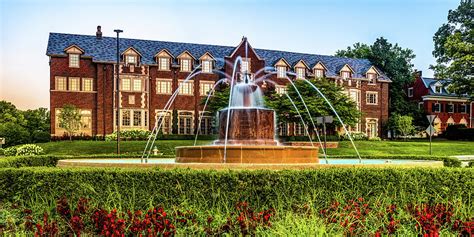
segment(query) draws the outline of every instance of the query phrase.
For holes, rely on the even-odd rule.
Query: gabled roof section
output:
[[[248,43],[247,37],[244,36],[238,46],[234,48],[234,49],[230,55],[228,56],[232,58],[236,52],[237,52],[240,47],[247,47],[247,50],[250,50],[256,55],[257,59],[262,60],[262,59],[259,55],[250,44],[251,43]]]
[[[127,49],[123,51],[121,55],[124,55],[129,54],[142,56],[139,51],[132,47],[131,47],[127,48]]]
[[[169,57],[174,58],[173,54],[171,54],[167,49],[163,49],[161,50],[153,56],[155,57],[153,58],[160,57]]]
[[[290,65],[284,58],[280,58],[274,65],[274,67],[279,66],[283,66],[290,67]]]
[[[380,75],[380,73],[375,66],[371,66],[366,72],[366,74],[370,73],[374,73],[378,75]]]
[[[339,68],[338,73],[342,72],[343,71],[351,71],[353,73],[355,72],[353,68],[348,64],[347,64],[343,65],[343,66]]]
[[[185,51],[187,51],[194,56],[203,55],[207,53],[211,54],[216,61],[216,67],[222,68],[224,64],[224,60],[220,60],[232,54],[236,49],[236,47],[174,42],[162,41],[121,38],[119,50],[122,52],[131,47],[140,52],[142,57],[141,63],[145,65],[156,65],[155,59],[158,53],[165,52],[171,57],[178,55]],[[265,67],[273,67],[280,59],[284,58],[289,65],[296,65],[301,59],[308,65],[315,65],[320,61],[327,69],[326,76],[331,77],[338,76],[340,70],[345,64],[350,65],[354,72],[353,78],[361,78],[365,77],[365,73],[373,66],[368,59],[356,59],[314,54],[300,53],[284,51],[253,48],[249,46],[249,50],[253,50],[261,59],[265,60]],[[46,54],[49,56],[66,56],[64,49],[74,44],[84,50],[83,56],[91,57],[94,62],[99,62],[114,63],[116,59],[116,37],[103,37],[99,39],[94,35],[85,35],[54,33],[50,33]],[[378,80],[383,81],[390,82],[390,79],[379,70],[380,74]],[[246,41],[242,40],[240,45]]]
[[[213,55],[211,53],[207,52],[206,53],[202,55],[199,59],[200,60],[211,60],[215,61],[215,59]]]
[[[294,68],[301,67],[305,67],[306,69],[310,69],[309,68],[305,61],[301,59],[301,60],[298,61],[294,66]]]
[[[313,67],[312,69],[322,69],[326,71],[327,71],[327,67],[320,61],[318,61]]]
[[[78,46],[74,44],[64,49],[65,54],[66,53],[81,54],[85,53],[84,52],[84,50]]]
[[[460,95],[453,93],[449,92],[446,88],[451,84],[451,80],[449,79],[440,79],[424,77],[421,77],[423,84],[428,90],[428,95],[439,96],[461,97],[470,97],[466,95]],[[437,93],[433,90],[435,86],[439,86],[443,87],[441,93]]]
[[[196,60],[196,58],[188,51],[186,50],[184,51],[175,58],[190,58],[194,60]]]

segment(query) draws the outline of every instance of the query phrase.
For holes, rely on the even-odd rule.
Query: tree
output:
[[[406,141],[406,136],[412,133],[415,129],[414,125],[413,124],[413,118],[410,116],[395,114],[391,116],[389,123],[394,130],[399,132],[405,139]]]
[[[5,147],[12,146],[21,144],[25,144],[31,141],[29,139],[30,135],[28,131],[28,130],[24,128],[24,127],[17,123],[9,121],[11,122],[1,123],[0,124],[0,137],[5,138]]]
[[[473,77],[474,73],[474,23],[474,5],[471,0],[461,0],[460,4],[457,9],[448,11],[448,22],[442,25],[435,34],[433,38],[434,44],[434,48],[433,55],[436,59],[437,64],[429,67],[435,71],[435,77],[442,78],[453,79],[449,89],[456,93],[461,94],[466,93],[472,97],[474,96],[474,81]]]
[[[418,108],[417,104],[408,100],[405,88],[406,86],[414,81],[414,73],[413,65],[411,62],[415,57],[411,49],[403,48],[396,44],[394,45],[384,38],[380,36],[372,45],[368,45],[361,43],[356,43],[351,47],[349,47],[345,50],[338,50],[335,55],[340,57],[363,58],[367,59],[375,66],[387,75],[392,81],[390,85],[390,102],[389,109],[391,113],[405,114],[418,117],[421,112]]]
[[[80,129],[81,125],[81,115],[80,110],[75,107],[74,105],[67,104],[62,107],[58,117],[59,121],[59,125],[60,127],[65,129],[69,136],[70,140],[72,140],[72,136]]]
[[[45,108],[39,108],[37,109],[24,111],[23,113],[25,120],[26,118],[26,123],[25,127],[30,133],[30,140],[33,142],[46,142],[50,140],[50,116],[49,111]]]
[[[16,108],[12,103],[3,100],[1,101],[0,102],[0,124],[4,123],[11,122],[15,123],[21,126],[23,126],[27,123],[21,111]]]

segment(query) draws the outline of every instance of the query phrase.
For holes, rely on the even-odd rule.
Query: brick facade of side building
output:
[[[153,129],[158,117],[164,118],[162,130],[164,134],[194,135],[199,126],[201,135],[215,132],[213,120],[214,116],[204,111],[201,101],[219,79],[232,74],[233,64],[238,57],[242,57],[244,62],[237,71],[237,79],[243,71],[248,71],[253,79],[265,76],[276,83],[275,90],[279,93],[285,93],[285,87],[289,82],[283,75],[293,73],[290,80],[296,80],[300,77],[325,77],[344,87],[346,92],[356,103],[363,115],[357,126],[349,128],[353,131],[366,133],[369,137],[382,136],[382,126],[388,119],[389,84],[391,80],[367,60],[259,49],[254,49],[244,37],[236,47],[130,39],[120,39],[120,63],[119,67],[120,87],[119,95],[120,115],[116,116],[115,86],[116,78],[116,39],[112,37],[102,37],[101,33],[95,36],[54,33],[50,33],[47,54],[50,58],[50,88],[51,134],[55,136],[62,136],[66,131],[59,126],[57,118],[64,104],[72,104],[81,110],[82,124],[79,133],[92,136],[104,136],[113,132],[117,121],[121,124],[121,129]],[[279,124],[279,134],[288,136],[304,135],[304,128],[299,124]],[[179,86],[179,93],[169,110],[164,110],[166,103]],[[200,72],[197,76],[183,84],[192,71]],[[201,114],[203,118],[200,125],[198,124]],[[195,70],[198,65],[202,65],[199,70]]]
[[[452,124],[463,124],[467,127],[474,127],[473,122],[474,124],[473,112],[474,106],[468,95],[459,95],[449,91],[450,80],[423,77],[421,71],[417,71],[415,76],[416,78],[413,84],[406,89],[409,100],[418,102],[420,108],[423,108],[426,114],[432,115],[436,115],[434,122],[434,126],[439,134],[446,130],[447,127]]]

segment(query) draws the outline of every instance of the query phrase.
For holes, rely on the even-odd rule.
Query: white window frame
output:
[[[251,72],[251,68],[250,59],[248,58],[242,58],[242,60],[240,66],[240,72],[243,73],[249,73]]]
[[[275,90],[278,95],[283,95],[287,93],[287,87],[283,85],[275,85]]]
[[[375,85],[376,83],[377,74],[373,73],[367,73],[368,83],[370,85]]]
[[[82,78],[82,89],[83,91],[87,91],[89,92],[94,91],[93,86],[93,79],[91,78]]]
[[[289,123],[280,123],[278,127],[279,128],[278,130],[279,136],[288,136],[289,134]]]
[[[192,69],[192,60],[190,59],[180,59],[180,71],[185,72],[190,72]]]
[[[135,104],[135,95],[129,95],[128,98],[128,104],[132,104],[131,105]]]
[[[179,110],[178,113],[178,134],[183,135],[192,135],[194,132],[194,111]],[[189,122],[190,127],[185,126],[183,129],[183,131],[181,131],[181,121],[184,120],[184,125]],[[187,113],[184,115],[182,115],[182,113]]]
[[[276,67],[277,71],[277,78],[286,78],[287,76],[287,67],[285,66],[278,66]]]
[[[447,104],[446,108],[446,112],[449,113],[454,113],[455,109],[455,107],[454,109],[455,105],[451,103],[450,103],[448,104]],[[449,109],[451,105],[452,111],[449,110]]]
[[[200,134],[204,135],[208,135],[213,134],[213,132],[212,121],[213,117],[211,113],[206,111],[199,111],[199,115],[201,119],[201,124],[199,124],[200,132]],[[203,124],[205,125],[203,128]]]
[[[349,79],[351,78],[351,74],[350,71],[342,71],[341,74],[341,78],[345,80]]]
[[[121,78],[121,90],[124,91],[131,91],[132,83],[130,78]]]
[[[314,72],[315,78],[323,78],[324,76],[324,70],[322,69],[314,69]]]
[[[459,107],[458,112],[462,114],[466,114],[467,112],[467,105],[465,104],[460,104]],[[461,110],[461,107],[464,108],[462,112]]]
[[[121,128],[125,129],[147,129],[148,123],[147,110],[143,109],[121,109],[120,112],[119,121],[117,121],[121,124]],[[139,124],[141,125],[133,125],[136,124],[134,114],[139,111],[140,113]],[[124,116],[127,112],[129,115],[129,124],[127,125],[124,124]],[[117,120],[116,117],[117,113],[115,109],[114,113],[115,129],[117,128],[116,124]]]
[[[172,94],[172,80],[170,79],[161,79],[161,78],[156,80],[156,94],[168,94],[166,95]]]
[[[67,77],[63,77],[57,76],[55,78],[55,90],[62,91],[67,91]]]
[[[366,104],[369,105],[378,105],[378,92],[371,91],[367,91],[366,94]],[[375,102],[370,101],[371,97],[372,94],[374,97]]]
[[[212,73],[213,67],[213,61],[211,60],[202,60],[202,73]]]
[[[136,65],[138,64],[137,60],[138,62],[138,57],[135,55],[125,55],[125,62],[127,65],[130,64]]]
[[[172,114],[173,112],[172,111],[160,110],[155,110],[155,119],[157,127],[161,126],[161,130],[163,134],[171,134],[172,132],[172,118],[173,118]],[[160,118],[165,120],[164,121],[162,125],[161,125],[161,121],[159,119],[161,115],[162,117]]]
[[[296,69],[295,67],[296,75],[296,79],[304,79],[305,77],[305,68],[301,67],[297,67]]]
[[[436,107],[435,108],[434,112],[437,113],[441,113],[441,103],[437,102],[435,104],[434,102],[432,106]]]
[[[408,97],[411,97],[409,98],[413,97],[413,87],[409,87],[407,91]]]
[[[184,81],[185,80],[180,80],[179,83],[179,95],[193,96],[194,94],[194,81],[192,81],[188,80],[185,84]]]
[[[161,71],[170,71],[170,62],[171,58],[167,57],[158,57],[158,70]]]
[[[200,81],[200,87],[199,85],[200,92],[200,96],[207,96],[209,92],[213,89],[214,83],[213,81]]]
[[[69,77],[69,84],[68,82],[69,86],[68,86],[69,91],[79,91],[81,90],[80,85],[80,78],[78,77]],[[73,88],[73,84],[76,87],[78,88]]]
[[[132,80],[133,82],[133,88],[130,88],[134,91],[142,91],[143,89],[143,85],[141,84],[143,84],[141,79],[134,79]]]
[[[378,128],[379,127],[378,120],[377,118],[366,118],[366,133],[367,137],[371,138],[376,137],[378,137],[379,133]],[[371,136],[369,135],[374,135],[373,133],[369,134],[369,124],[375,124],[375,136]]]
[[[68,55],[69,59],[69,67],[72,68],[79,68],[80,66],[80,54],[75,53],[71,53]]]
[[[442,86],[435,86],[435,93],[440,94],[442,93]]]

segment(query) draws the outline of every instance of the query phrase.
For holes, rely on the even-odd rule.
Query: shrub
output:
[[[469,140],[474,141],[474,128],[466,128],[466,126],[462,124],[457,124],[455,125],[449,125],[443,135],[445,137],[450,140]]]
[[[151,132],[147,130],[141,130],[138,129],[134,130],[128,130],[120,131],[120,138],[124,140],[147,140],[151,134]],[[107,135],[106,134],[105,140],[108,141],[113,141],[117,139],[117,132],[115,131],[114,133]]]
[[[1,156],[5,155],[5,151],[4,150],[6,149],[0,148],[0,156]]]
[[[16,156],[33,156],[42,154],[44,152],[42,147],[39,146],[34,144],[27,144],[19,146],[18,146],[16,150]]]
[[[39,143],[49,142],[51,140],[51,136],[49,132],[45,131],[44,131],[37,130],[33,132],[31,136],[32,138],[32,142]]]
[[[368,138],[366,134],[361,132],[352,132],[351,134],[351,138],[355,141],[369,140],[368,139]],[[348,134],[345,134],[341,136],[341,140],[350,140]]]
[[[7,156],[15,156],[17,151],[17,147],[15,146],[11,147],[9,147],[5,149],[4,150],[4,155]]]

